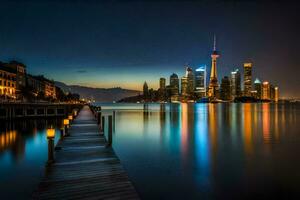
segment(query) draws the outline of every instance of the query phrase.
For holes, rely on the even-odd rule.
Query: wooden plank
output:
[[[33,194],[32,199],[139,199],[138,194],[129,179],[126,172],[122,166],[118,158],[111,147],[106,147],[106,140],[103,134],[99,134],[99,129],[97,122],[88,106],[85,106],[80,112],[78,116],[74,121],[69,130],[70,136],[66,137],[62,140],[58,142],[55,154],[55,163],[50,166],[46,167],[46,174]]]

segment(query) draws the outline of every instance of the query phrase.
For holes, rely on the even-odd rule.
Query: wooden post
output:
[[[113,132],[115,132],[115,123],[116,119],[115,121],[116,114],[116,111],[114,109],[113,112]]]
[[[54,163],[54,139],[50,138],[48,138],[48,159],[47,163],[48,165]]]
[[[112,115],[108,116],[108,146],[111,146],[112,144],[112,116],[110,116]]]
[[[101,124],[101,111],[99,111],[97,115],[97,122],[100,127]]]
[[[101,132],[103,132],[104,134],[105,128],[105,116],[102,116],[101,125]]]

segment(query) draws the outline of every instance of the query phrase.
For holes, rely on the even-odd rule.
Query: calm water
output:
[[[55,119],[50,120],[19,120],[15,122],[7,123],[9,122],[0,122],[0,195],[0,199],[29,199],[32,192],[39,182],[44,173],[44,169],[47,158],[47,149],[46,128],[51,126],[55,127],[59,127],[61,120]],[[55,140],[58,141],[58,133]],[[56,129],[57,134],[59,130],[60,129]]]
[[[139,104],[131,104],[115,105],[102,104],[105,109],[117,109],[113,146],[128,172],[138,191],[143,199],[245,199],[264,198],[271,199],[277,197],[284,199],[300,197],[300,120],[300,106],[296,104],[267,104],[153,104],[146,106]]]
[[[284,199],[299,197],[300,179],[300,125],[299,121],[300,113],[300,104],[151,104],[147,106],[140,104],[102,104],[104,109],[117,109],[115,121],[113,146],[116,152],[143,199],[241,199],[247,197],[251,199],[264,198],[271,199],[277,197]],[[12,123],[1,123],[0,130],[0,186],[1,199],[27,199],[44,174],[44,168],[47,157],[46,127],[50,125],[60,127],[61,120],[28,120]],[[106,111],[108,115],[112,111]]]

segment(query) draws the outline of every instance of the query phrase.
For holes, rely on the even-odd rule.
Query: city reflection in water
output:
[[[287,194],[292,197],[299,195],[298,188],[299,177],[290,174],[299,174],[300,163],[299,159],[300,133],[299,135],[300,125],[298,121],[300,113],[300,108],[298,104],[272,104],[268,103],[256,104],[191,104],[187,103],[173,104],[117,104],[115,131],[113,142],[114,149],[143,199],[235,199],[254,198],[260,196],[272,198],[281,195]],[[47,145],[45,133],[45,129],[49,124],[59,127],[59,121],[32,120],[18,123],[1,125],[0,136],[0,165],[1,187],[11,194],[18,194],[11,191],[10,188],[20,188],[20,194],[25,191],[30,194],[34,184],[39,181],[40,172],[47,158]],[[26,186],[16,174],[21,175],[26,181]],[[110,108],[114,108],[114,104],[110,104]],[[16,187],[19,182],[22,187]]]
[[[119,117],[116,123],[117,129],[114,147],[124,164],[143,198],[148,199],[163,198],[219,198],[223,197],[234,198],[242,198],[246,195],[257,194],[267,195],[280,184],[280,178],[276,178],[278,182],[272,182],[276,176],[275,171],[270,171],[265,167],[279,164],[279,160],[272,160],[275,155],[275,149],[282,149],[279,159],[283,159],[283,152],[288,152],[290,142],[293,137],[300,139],[298,132],[297,118],[299,118],[299,106],[264,103],[260,104],[191,104],[187,103],[173,104],[150,104],[142,107],[142,112],[133,114],[127,110],[118,112]],[[263,182],[268,190],[261,190],[255,185],[256,181]],[[294,151],[284,158],[284,162],[298,155]],[[144,122],[139,123],[141,115]],[[274,149],[274,144],[279,148]],[[260,163],[266,163],[263,167]],[[160,177],[159,181],[154,177]],[[298,167],[300,164],[297,160]]]

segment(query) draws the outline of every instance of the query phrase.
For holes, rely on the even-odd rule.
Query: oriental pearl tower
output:
[[[212,99],[216,99],[218,97],[218,93],[219,87],[217,76],[217,59],[219,56],[219,54],[217,50],[216,49],[216,36],[214,36],[214,42],[213,51],[211,55],[212,61],[211,71],[209,85],[208,92],[208,96]]]

